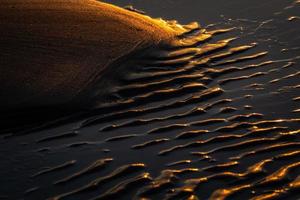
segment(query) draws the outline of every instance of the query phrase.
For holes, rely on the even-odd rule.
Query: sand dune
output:
[[[0,6],[0,55],[1,69],[0,74],[1,94],[1,109],[7,110],[41,106],[58,105],[70,106],[74,103],[85,105],[89,103],[95,94],[91,88],[95,83],[104,84],[98,80],[111,75],[103,75],[112,63],[124,56],[151,45],[156,45],[162,40],[167,40],[178,33],[169,26],[167,26],[161,21],[111,5],[91,0],[38,1],[34,0],[2,0]],[[106,86],[102,85],[102,91],[97,92],[104,92]],[[118,70],[114,68],[113,73]]]

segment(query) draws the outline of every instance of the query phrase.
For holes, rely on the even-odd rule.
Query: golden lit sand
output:
[[[11,107],[38,105],[60,104],[68,102],[73,98],[101,73],[103,69],[118,58],[149,45],[157,44],[162,40],[166,40],[175,35],[175,31],[168,27],[161,21],[152,19],[146,16],[111,5],[91,0],[18,0],[2,0],[0,6],[0,63],[1,105],[5,105],[4,109]]]
[[[19,83],[14,89],[20,99],[37,90],[49,86],[50,90],[42,89],[41,102],[57,100],[68,101],[57,90],[65,92],[67,97],[75,96],[77,90],[89,91],[82,103],[93,99],[90,109],[83,111],[31,109],[24,112],[2,112],[0,120],[0,179],[5,185],[0,188],[0,199],[47,199],[51,200],[82,199],[187,199],[191,200],[204,199],[219,200],[224,199],[299,199],[300,175],[300,69],[300,32],[298,20],[289,20],[288,16],[294,16],[298,10],[295,3],[270,0],[228,1],[224,0],[190,1],[175,0],[171,1],[113,1],[122,4],[130,2],[150,10],[157,16],[162,11],[154,6],[158,3],[165,9],[178,7],[177,13],[163,13],[184,22],[180,16],[194,21],[193,8],[198,20],[205,25],[201,28],[197,22],[185,25],[153,19],[109,6],[105,9],[106,4],[91,3],[87,6],[79,3],[59,4],[52,3],[40,9],[38,0],[26,9],[22,9],[26,4],[14,4],[14,8],[4,10],[11,2],[2,5],[2,30],[0,38],[2,79],[0,93],[4,84],[8,95],[9,84]],[[220,22],[206,25],[204,16]],[[101,14],[92,10],[98,5],[103,8]],[[17,102],[12,95],[7,97],[12,105]],[[228,17],[239,10],[238,19]],[[173,27],[180,34],[174,38]],[[85,80],[91,80],[87,88],[85,84]],[[217,17],[220,13],[224,14],[222,20]],[[169,42],[157,45],[160,40]],[[116,14],[106,11],[116,10]],[[36,86],[27,83],[41,84]]]

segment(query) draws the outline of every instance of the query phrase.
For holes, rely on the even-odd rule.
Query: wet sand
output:
[[[153,199],[299,199],[300,148],[300,92],[299,65],[300,53],[299,4],[295,1],[231,1],[235,9],[224,8],[215,1],[201,2],[190,0],[184,4],[180,1],[164,1],[161,7],[157,7],[158,1],[145,2],[137,1],[130,1],[134,7],[156,17],[160,16],[166,19],[177,19],[182,23],[194,21],[200,22],[201,26],[194,23],[183,27],[187,31],[167,45],[146,49],[122,64],[127,73],[119,80],[121,84],[111,88],[110,97],[114,102],[104,104],[100,101],[97,109],[56,126],[50,126],[38,131],[26,131],[25,135],[12,136],[11,134],[3,135],[0,141],[1,168],[0,172],[1,182],[7,186],[0,188],[0,197],[4,199],[131,199],[147,198]]]

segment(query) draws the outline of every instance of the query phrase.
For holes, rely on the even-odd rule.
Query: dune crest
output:
[[[147,16],[108,4],[90,0],[78,0],[74,1],[68,0],[45,0],[41,1],[35,0],[3,0],[0,5],[0,82],[1,86],[0,99],[1,109],[13,109],[61,104],[68,104],[72,102],[88,103],[89,98],[86,93],[86,89],[95,83],[103,74],[107,66],[119,58],[132,52],[171,38],[180,32],[169,26],[162,20],[154,20]]]

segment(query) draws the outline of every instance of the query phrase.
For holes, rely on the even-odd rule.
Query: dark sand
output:
[[[212,0],[208,1],[188,0],[183,1],[177,0],[125,1],[108,1],[126,6],[130,2],[136,8],[154,17],[162,17],[166,19],[177,19],[181,23],[196,21],[202,24],[202,29],[195,24],[184,27],[188,31],[169,45],[147,49],[120,64],[126,73],[114,87],[110,88],[112,104],[99,103],[99,108],[71,121],[62,121],[60,126],[49,126],[39,131],[26,131],[26,135],[4,135],[0,142],[1,167],[0,172],[1,181],[0,198],[7,199],[138,199],[143,197],[151,199],[299,199],[300,176],[300,91],[299,67],[300,43],[300,4],[295,1],[281,0],[247,0]]]

